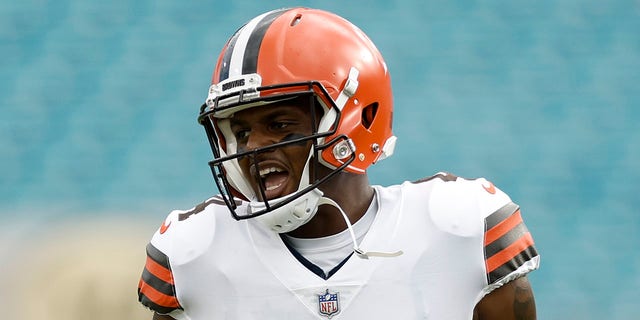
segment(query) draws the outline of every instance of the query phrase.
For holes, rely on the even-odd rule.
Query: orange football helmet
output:
[[[256,217],[285,206],[297,206],[305,194],[318,193],[317,186],[329,177],[311,177],[301,180],[298,192],[280,199],[260,201],[240,171],[237,160],[242,157],[251,157],[267,149],[285,146],[285,142],[256,150],[244,151],[237,150],[234,138],[225,123],[235,112],[254,107],[268,107],[270,103],[308,94],[322,110],[322,115],[314,129],[314,133],[304,139],[314,142],[310,154],[308,166],[320,164],[332,169],[334,174],[342,170],[362,175],[370,165],[393,154],[396,139],[392,132],[393,101],[390,76],[383,58],[371,40],[358,28],[348,21],[330,12],[306,8],[288,8],[267,12],[254,18],[243,26],[229,39],[219,55],[206,102],[201,108],[199,122],[205,127],[215,157],[210,163],[217,185],[233,215],[237,219]],[[303,222],[289,224],[294,228],[309,220],[315,213],[318,201],[307,199],[304,210],[313,212],[293,214]],[[239,213],[233,196],[258,203],[247,212]],[[282,227],[280,231],[291,229]]]

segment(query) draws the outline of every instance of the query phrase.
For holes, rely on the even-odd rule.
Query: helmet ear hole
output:
[[[362,113],[362,119],[361,123],[366,129],[370,128],[375,118],[376,114],[378,110],[378,104],[379,103],[375,102],[363,108]]]
[[[291,22],[290,25],[292,27],[297,25],[300,21],[302,17],[302,15],[301,14],[297,14]]]

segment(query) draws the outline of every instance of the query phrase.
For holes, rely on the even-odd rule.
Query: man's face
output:
[[[311,135],[313,131],[312,126],[312,118],[309,107],[300,101],[308,101],[308,99],[296,99],[248,109],[236,113],[230,120],[231,130],[237,141],[238,152],[248,151],[269,146],[276,143],[283,142]],[[311,140],[259,153],[255,158],[245,157],[238,159],[242,172],[251,185],[259,200],[263,200],[260,191],[260,184],[264,187],[266,200],[281,197],[297,191],[303,170],[308,158],[311,145]]]

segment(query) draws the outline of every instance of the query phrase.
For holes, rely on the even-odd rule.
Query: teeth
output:
[[[274,186],[268,187],[267,186],[266,191],[268,191],[274,190],[280,187],[282,185],[276,185]]]
[[[268,167],[270,168],[266,168],[262,169],[259,171],[260,177],[264,178],[267,175],[274,172],[280,172],[283,170],[273,167]]]

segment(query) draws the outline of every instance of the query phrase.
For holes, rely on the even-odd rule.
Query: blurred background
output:
[[[150,314],[137,304],[136,285],[144,263],[144,246],[171,209],[187,209],[217,192],[206,162],[212,157],[203,129],[196,123],[197,110],[205,98],[216,57],[227,38],[243,23],[266,10],[297,5],[321,8],[338,13],[359,26],[372,38],[388,62],[395,91],[395,132],[399,139],[395,155],[371,168],[372,183],[387,185],[428,176],[440,170],[467,177],[487,177],[520,204],[542,256],[542,267],[530,276],[536,295],[539,319],[636,319],[640,309],[640,198],[637,194],[640,178],[640,0],[480,1],[444,0],[368,1],[136,1],[24,0],[0,2],[0,293],[0,308],[8,319],[150,319]]]

